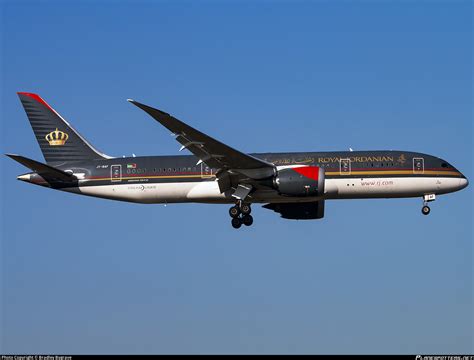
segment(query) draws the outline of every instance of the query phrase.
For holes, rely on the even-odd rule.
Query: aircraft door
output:
[[[208,178],[212,177],[212,169],[208,166],[205,163],[201,162],[201,177],[204,178]]]
[[[351,160],[349,159],[340,159],[340,174],[343,175],[350,175],[351,173]]]
[[[423,174],[424,172],[424,158],[413,158],[413,173]]]
[[[111,165],[111,182],[120,182],[122,179],[122,172],[121,165]]]

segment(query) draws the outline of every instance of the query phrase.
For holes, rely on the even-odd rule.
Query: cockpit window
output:
[[[449,165],[447,163],[443,162],[441,165],[443,168],[447,168]]]

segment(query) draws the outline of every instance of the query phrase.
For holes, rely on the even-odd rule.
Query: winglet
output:
[[[170,114],[163,111],[146,105],[131,99],[127,99],[129,102],[140,108],[146,112],[154,118],[153,113],[156,112],[161,115],[168,116],[166,117],[171,117],[171,115]]]

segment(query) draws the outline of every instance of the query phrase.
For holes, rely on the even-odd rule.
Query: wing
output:
[[[261,179],[274,175],[274,165],[262,160],[241,152],[195,129],[167,113],[130,99],[128,101],[145,111],[157,121],[172,132],[176,137],[176,139],[182,146],[180,150],[187,149],[209,166],[218,169],[218,174],[228,171],[231,173],[236,172],[253,179]]]

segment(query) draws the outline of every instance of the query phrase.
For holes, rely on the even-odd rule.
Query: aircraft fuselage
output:
[[[430,155],[404,151],[353,151],[347,152],[262,153],[250,155],[276,165],[277,169],[302,166],[316,166],[325,170],[325,193],[315,197],[297,197],[280,195],[275,189],[264,187],[257,189],[252,195],[250,201],[254,203],[278,203],[310,202],[322,199],[344,199],[418,197],[430,194],[439,195],[459,190],[467,186],[468,182],[461,172],[444,160]],[[227,192],[221,193],[216,180],[216,170],[199,161],[198,157],[190,156],[152,156],[104,159],[85,162],[73,162],[54,165],[59,169],[74,174],[78,180],[73,183],[51,182],[34,173],[22,175],[18,179],[36,184],[74,193],[116,200],[140,203],[181,203],[186,202],[209,203],[234,203],[235,199]]]

